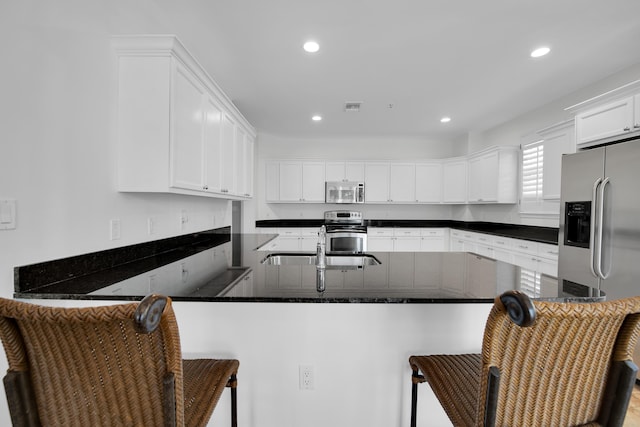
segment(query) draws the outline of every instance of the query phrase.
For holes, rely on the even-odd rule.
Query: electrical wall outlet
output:
[[[110,239],[113,240],[117,240],[121,238],[121,223],[120,219],[114,219],[110,220]]]
[[[310,365],[299,365],[299,388],[302,390],[313,390],[315,387],[315,379],[314,366]]]
[[[148,217],[147,222],[147,230],[149,235],[151,235],[155,234],[155,221],[153,217]]]
[[[179,219],[179,224],[181,232],[186,230],[188,221],[189,221],[187,213],[184,209],[180,212]]]

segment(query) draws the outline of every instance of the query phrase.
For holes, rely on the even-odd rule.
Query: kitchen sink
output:
[[[326,269],[347,269],[351,268],[355,269],[363,267],[367,265],[378,265],[382,263],[374,256],[369,254],[333,254],[325,256]],[[316,254],[308,253],[273,253],[267,255],[260,263],[270,265],[316,265]]]

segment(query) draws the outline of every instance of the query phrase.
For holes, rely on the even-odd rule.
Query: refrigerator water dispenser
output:
[[[580,201],[576,202],[566,202],[565,215],[565,223],[564,244],[568,246],[573,246],[585,248],[589,248],[590,238],[591,206],[591,201]]]

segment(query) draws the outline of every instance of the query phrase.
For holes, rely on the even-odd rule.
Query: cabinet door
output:
[[[326,177],[325,176],[326,181],[343,181],[364,182],[365,178],[365,164],[362,162],[327,162],[325,167]]]
[[[422,237],[395,237],[394,239],[393,250],[396,252],[417,252],[421,251],[421,243]]]
[[[177,63],[174,76],[173,98],[171,150],[171,186],[180,188],[196,190],[203,190],[203,143],[202,139],[203,129],[203,102],[204,92],[187,70]]]
[[[280,201],[280,166],[279,162],[267,162],[265,165],[265,196],[266,202],[276,202]]]
[[[325,198],[325,162],[302,162],[302,201],[307,202],[324,202]]]
[[[393,237],[368,237],[367,246],[367,251],[392,252],[394,247],[394,242]]]
[[[446,203],[465,203],[467,198],[467,164],[466,160],[460,160],[443,163],[443,201]]]
[[[361,162],[345,162],[345,178],[347,181],[360,182],[365,182],[365,163]]]
[[[365,168],[365,203],[387,203],[389,200],[389,163],[366,163]]]
[[[242,127],[238,126],[236,128],[236,134],[234,146],[234,182],[236,183],[234,187],[234,195],[245,196],[246,194],[246,166],[244,161],[245,157],[244,155],[245,145],[246,133]]]
[[[467,271],[466,291],[468,295],[480,298],[492,297],[498,293],[496,286],[496,261],[469,253],[467,261]]]
[[[481,200],[481,196],[483,188],[482,181],[482,173],[483,167],[481,158],[474,158],[469,160],[468,165],[469,178],[468,185],[468,202],[476,202]]]
[[[634,113],[633,130],[636,131],[640,131],[640,94],[634,96]]]
[[[422,237],[420,251],[425,252],[442,252],[447,250],[447,246],[445,243],[445,237],[443,236],[441,237]]]
[[[327,162],[325,165],[325,171],[326,181],[343,181],[345,178],[345,162]]]
[[[213,192],[220,192],[221,186],[221,174],[220,170],[221,158],[221,109],[210,97],[206,97],[204,105],[204,146],[205,174],[204,183],[207,190]]]
[[[279,201],[288,202],[300,202],[302,198],[302,162],[280,162],[279,169]]]
[[[397,288],[410,289],[414,287],[415,255],[407,253],[389,253],[389,268],[388,272],[389,276],[389,288]]]
[[[389,177],[389,201],[398,203],[407,202],[415,202],[416,199],[415,194],[415,164],[408,164],[392,163],[389,168],[390,172]]]
[[[548,200],[560,200],[560,194],[561,170],[562,154],[575,153],[575,141],[574,128],[573,124],[557,130],[552,133],[544,135],[543,156],[543,199]]]
[[[498,202],[498,184],[500,166],[499,163],[499,153],[495,152],[478,157],[469,159],[469,188],[468,201],[473,202]]]
[[[629,97],[613,102],[607,104],[579,114],[576,117],[576,136],[577,144],[579,145],[622,134],[631,131],[633,124],[633,97]]]
[[[227,114],[223,112],[222,119],[222,129],[221,152],[221,192],[225,193],[234,194],[235,192],[235,179],[234,166],[236,163],[234,157],[236,153],[235,147],[236,139],[236,125],[234,120]]]
[[[417,202],[426,203],[438,203],[442,202],[442,165],[439,163],[426,163],[424,164],[416,164],[415,169],[415,183],[416,200]]]
[[[248,135],[245,137],[244,152],[244,171],[245,191],[244,195],[247,197],[253,197],[253,190],[254,168],[254,146],[255,142],[252,136]]]

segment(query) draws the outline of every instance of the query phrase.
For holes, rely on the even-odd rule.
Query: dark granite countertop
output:
[[[535,298],[589,301],[601,295],[595,289],[567,282],[513,265],[465,252],[385,252],[371,253],[382,263],[353,269],[339,267],[326,269],[325,292],[316,291],[316,267],[314,263],[305,265],[296,264],[272,265],[261,263],[271,253],[255,250],[276,236],[269,234],[231,234],[228,228],[176,238],[177,247],[167,250],[170,242],[164,242],[160,253],[147,253],[145,257],[104,268],[107,259],[122,257],[123,250],[129,253],[145,252],[148,248],[129,247],[28,266],[16,267],[16,298],[41,299],[138,300],[152,292],[165,294],[177,301],[321,303],[490,303],[498,294],[511,289],[520,290]],[[99,269],[89,269],[81,275],[77,265],[89,265],[91,259],[101,260]],[[58,271],[58,280],[45,284],[43,276],[50,277],[48,271]],[[65,270],[70,277],[60,278]]]
[[[542,243],[557,245],[558,235],[558,228],[499,223],[485,222],[471,222],[448,220],[374,220],[365,220],[364,224],[370,227],[392,227],[431,228],[435,227],[440,228],[451,228],[478,232],[519,239],[529,240]],[[278,220],[266,220],[256,221],[256,227],[260,228],[265,227],[281,228],[294,227],[319,227],[324,223],[324,219],[280,219]]]

